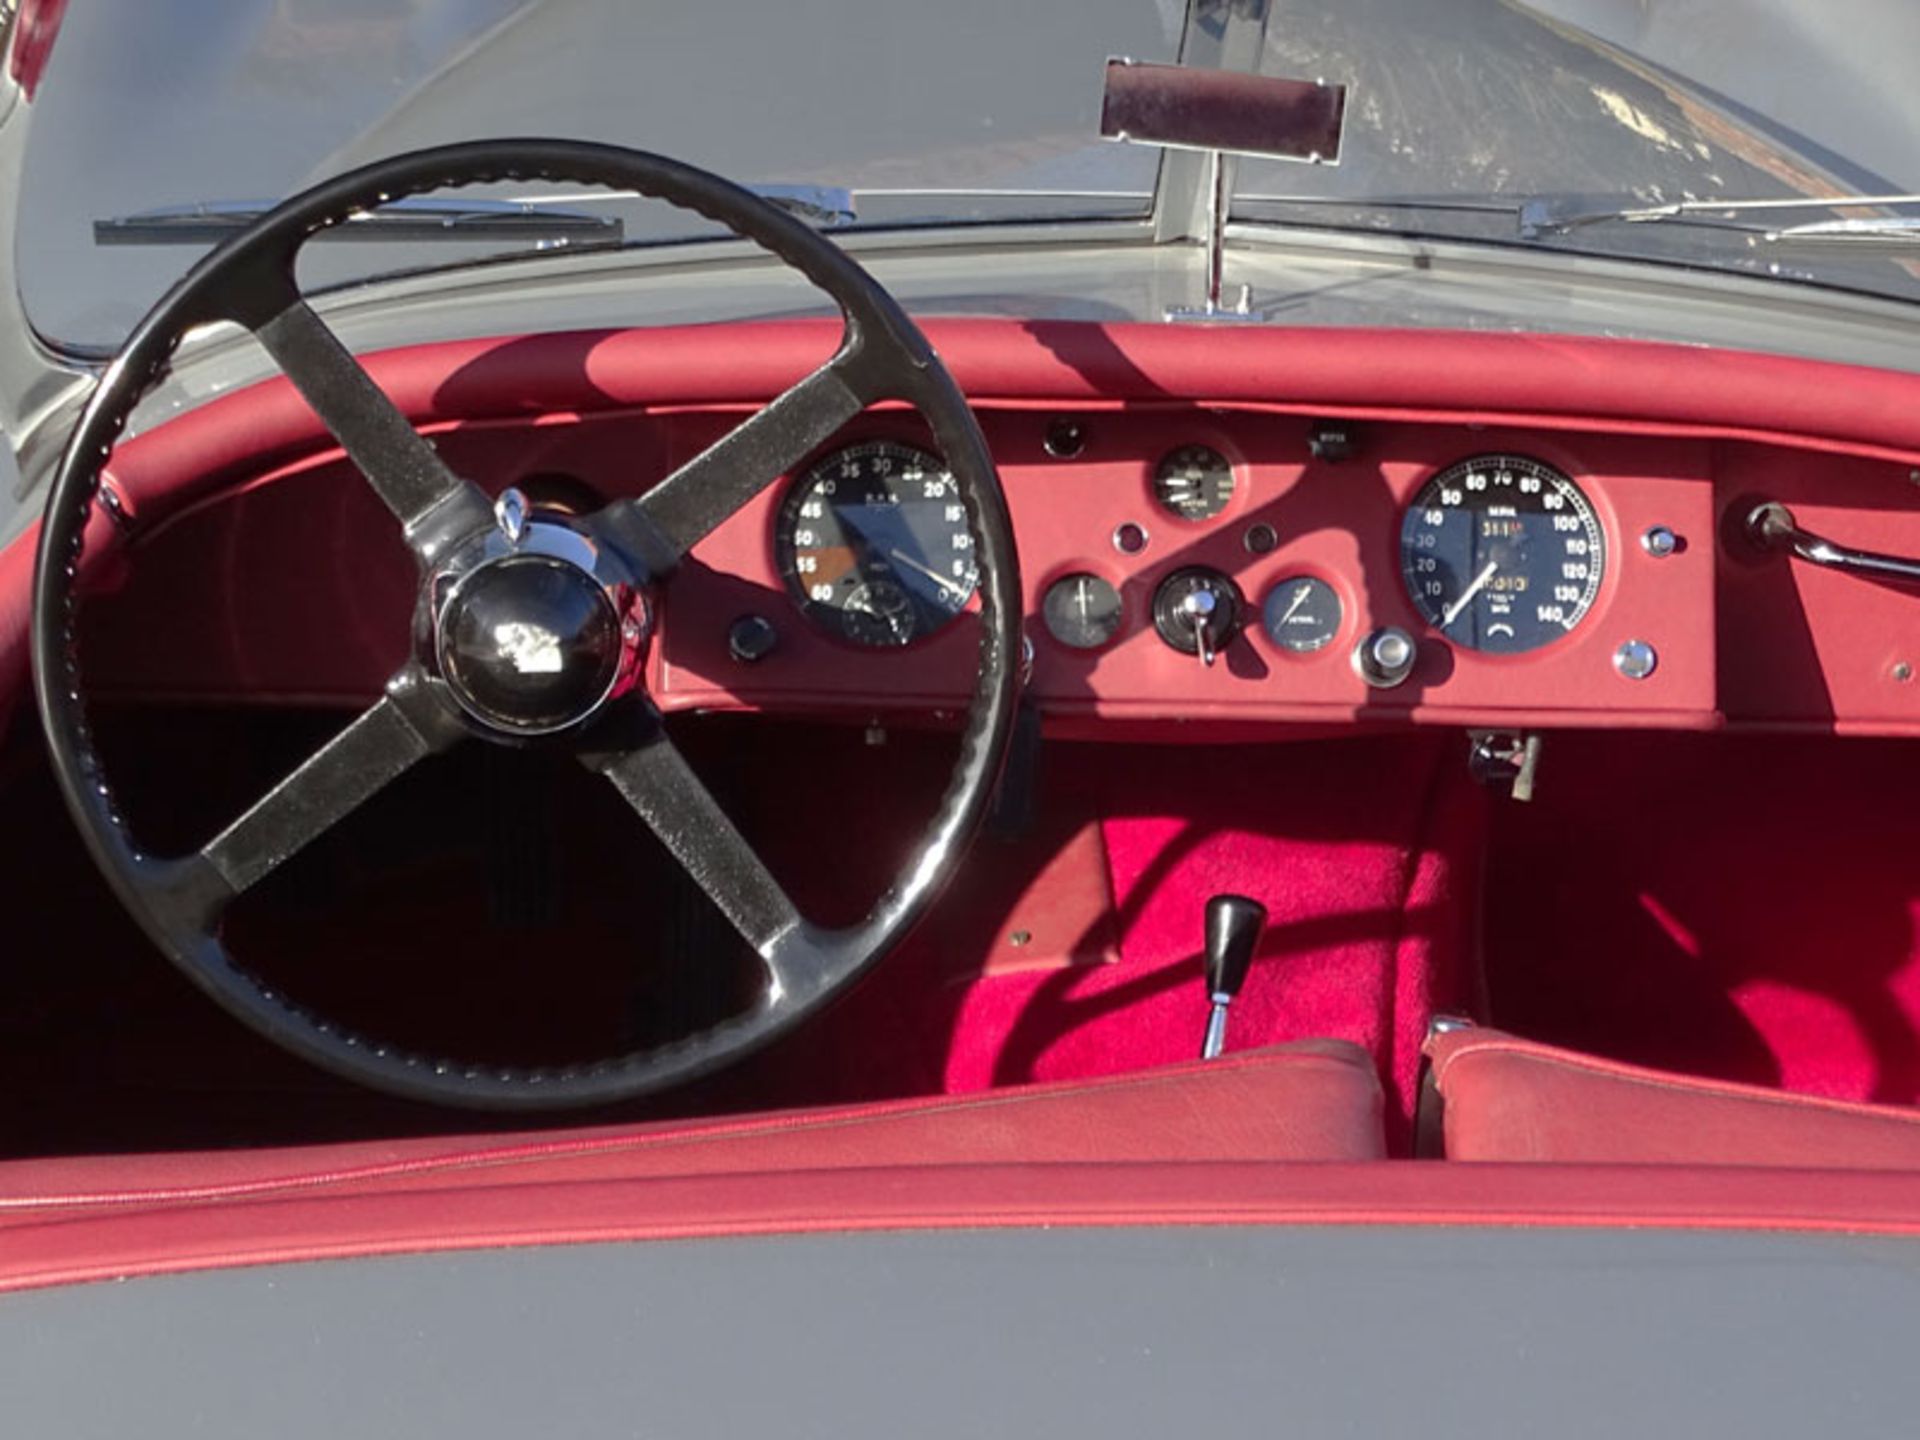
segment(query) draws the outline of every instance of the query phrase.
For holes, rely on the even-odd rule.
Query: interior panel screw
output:
[[[1016,948],[1025,946],[1030,943],[1032,937],[1030,931],[1022,929],[1013,931],[1009,937],[1010,944]]]
[[[1658,663],[1657,651],[1650,643],[1634,638],[1621,644],[1614,654],[1614,665],[1619,674],[1630,680],[1644,680],[1654,673]]]
[[[1657,525],[1648,529],[1641,537],[1641,544],[1646,553],[1656,559],[1666,558],[1674,554],[1679,547],[1678,537],[1671,529],[1663,525]]]
[[[1914,672],[1912,664],[1903,660],[1895,663],[1891,668],[1891,675],[1894,680],[1901,683],[1905,683],[1911,680]]]

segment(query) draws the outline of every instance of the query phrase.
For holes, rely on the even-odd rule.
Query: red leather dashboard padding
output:
[[[1645,1070],[1481,1029],[1440,1034],[1426,1046],[1444,1105],[1445,1151],[1450,1160],[1595,1164],[1715,1165],[1837,1169],[1920,1170],[1920,1110],[1857,1104]]]
[[[683,1175],[758,1174],[900,1166],[1107,1162],[1364,1161],[1383,1157],[1382,1089],[1367,1053],[1345,1041],[1311,1040],[1107,1079],[1020,1087],[973,1095],[759,1115],[735,1120],[682,1122],[489,1137],[457,1136],[274,1150],[64,1158],[0,1164],[0,1227],[23,1225],[78,1211],[207,1203],[291,1192],[367,1193],[410,1189],[619,1181]]]

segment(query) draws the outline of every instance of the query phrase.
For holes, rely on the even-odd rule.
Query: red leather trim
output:
[[[1642,342],[1553,336],[1351,329],[1283,330],[956,319],[925,321],[927,332],[973,402],[1092,407],[1153,401],[1250,404],[1303,413],[1364,413],[1372,418],[1588,426],[1645,434],[1708,434],[1815,443],[1850,452],[1905,458],[1920,448],[1920,376],[1783,357]],[[765,401],[830,354],[839,336],[838,322],[784,321],[547,335],[405,347],[367,357],[368,370],[403,410],[420,423],[591,411],[632,406],[737,406]],[[215,400],[124,447],[117,468],[142,492],[155,481],[261,460],[275,450],[323,440],[325,433],[288,383],[278,378]]]
[[[461,1187],[376,1195],[308,1195],[57,1218],[11,1231],[0,1253],[0,1291],[231,1266],[506,1246],[889,1230],[1170,1225],[1413,1225],[1645,1227],[1920,1235],[1920,1176],[1910,1174],[1475,1165],[1387,1161],[1362,1164],[1211,1163],[970,1165],[680,1176],[641,1180]]]
[[[0,1227],[46,1219],[50,1212],[207,1202],[320,1189],[343,1193],[458,1185],[464,1172],[485,1171],[473,1183],[498,1186],[722,1174],[949,1164],[1275,1160],[1362,1161],[1383,1158],[1382,1090],[1367,1052],[1345,1041],[1313,1040],[1097,1080],[1010,1087],[985,1093],[753,1116],[749,1118],[488,1137],[455,1136],[294,1149],[52,1159],[0,1165]]]
[[[1564,1163],[1777,1166],[1799,1168],[1920,1170],[1920,1111],[1845,1102],[1666,1074],[1529,1042],[1494,1031],[1468,1030],[1439,1035],[1426,1046],[1443,1101],[1446,1150],[1449,1159]]]

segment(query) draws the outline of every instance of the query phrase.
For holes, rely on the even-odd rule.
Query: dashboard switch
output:
[[[728,635],[729,651],[734,659],[742,663],[756,663],[771,653],[778,643],[778,631],[767,618],[757,615],[748,615],[733,622]]]
[[[1376,688],[1393,688],[1404,682],[1412,672],[1418,656],[1416,642],[1408,632],[1394,625],[1376,629],[1363,637],[1355,647],[1354,666],[1366,683]]]
[[[1154,627],[1164,642],[1178,651],[1198,657],[1203,665],[1210,667],[1221,649],[1230,641],[1240,626],[1244,603],[1236,585],[1227,575],[1206,567],[1189,567],[1177,570],[1164,579],[1155,594],[1153,605]]]

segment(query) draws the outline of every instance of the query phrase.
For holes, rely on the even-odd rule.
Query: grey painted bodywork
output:
[[[996,1231],[608,1245],[318,1263],[74,1287],[0,1298],[0,1409],[9,1435],[339,1437],[715,1436],[882,1437],[1274,1435],[1288,1438],[1739,1435],[1743,1438],[1910,1434],[1920,1393],[1908,1352],[1920,1301],[1920,1245],[1907,1241],[1797,1235],[1582,1230],[1198,1228]]]

